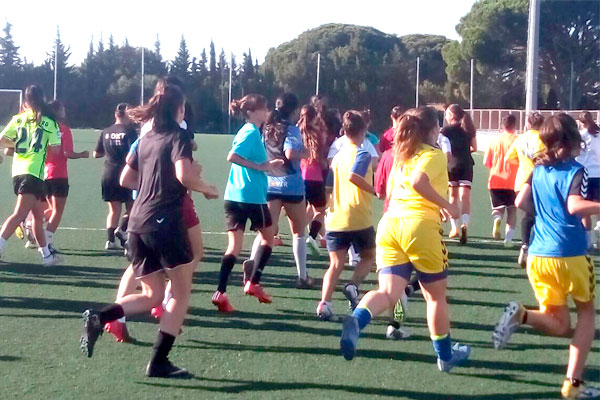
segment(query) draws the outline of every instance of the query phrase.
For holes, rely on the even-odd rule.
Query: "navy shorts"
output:
[[[404,264],[388,267],[383,268],[378,271],[379,274],[389,274],[399,276],[403,278],[409,282],[414,268],[413,264],[409,262]],[[448,275],[448,268],[444,268],[443,272],[434,273],[430,273],[422,272],[416,269],[416,277],[419,282],[426,284],[435,282],[439,280],[446,279]]]
[[[327,231],[325,237],[328,251],[331,252],[342,250],[347,251],[351,245],[359,254],[364,250],[374,249],[376,246],[375,237],[376,239],[375,229],[372,227],[366,229],[354,231]]]

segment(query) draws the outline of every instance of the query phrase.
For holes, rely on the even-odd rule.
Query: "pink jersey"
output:
[[[55,154],[48,152],[45,163],[45,180],[56,179],[64,179],[68,178],[67,159],[65,152],[73,152],[73,140],[71,130],[65,123],[59,123],[60,134],[61,138],[61,151]]]
[[[302,159],[301,164],[302,176],[305,181],[312,181],[323,182],[323,172],[320,164],[317,160],[307,161],[306,159]]]

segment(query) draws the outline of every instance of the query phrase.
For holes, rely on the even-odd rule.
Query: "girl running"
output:
[[[392,126],[382,134],[379,145],[379,149],[382,153],[393,147],[394,133],[396,127],[399,119],[403,115],[404,109],[400,106],[396,106],[391,109],[390,118],[392,122]]]
[[[12,171],[14,191],[17,196],[17,202],[13,212],[4,223],[0,231],[0,257],[5,247],[7,241],[31,211],[33,215],[33,232],[38,245],[38,250],[42,256],[42,265],[49,266],[57,264],[60,260],[58,256],[51,252],[47,244],[43,228],[45,207],[41,200],[44,196],[44,187],[43,176],[46,153],[59,153],[61,143],[59,129],[52,112],[45,102],[43,91],[38,86],[32,85],[25,89],[23,108],[24,112],[14,116],[0,135],[0,146],[13,149],[13,156]]]
[[[434,349],[438,357],[437,364],[440,371],[448,372],[455,366],[469,357],[470,347],[456,343],[452,347],[446,290],[448,269],[447,253],[441,233],[440,211],[448,212],[453,218],[459,216],[458,207],[446,200],[448,178],[446,157],[435,145],[439,131],[437,114],[433,108],[421,107],[407,112],[400,120],[394,146],[395,162],[388,186],[390,202],[388,211],[380,221],[377,232],[377,262],[379,278],[379,289],[367,293],[352,314],[344,321],[340,344],[343,355],[348,360],[353,359],[360,331],[368,325],[372,317],[393,307],[404,292],[413,270],[415,268],[427,305],[427,318]]]
[[[61,139],[61,144],[60,151],[49,153],[46,159],[45,166],[45,190],[48,206],[45,213],[48,215],[45,233],[47,244],[52,251],[54,235],[61,221],[65,207],[69,189],[67,161],[73,159],[89,158],[89,151],[75,152],[73,148],[73,139],[70,127],[66,123],[66,115],[64,105],[60,102],[56,100],[50,103],[50,108],[54,113],[58,122]]]
[[[168,355],[180,330],[188,308],[194,268],[192,250],[183,221],[182,204],[188,188],[214,197],[218,195],[212,187],[203,182],[193,169],[191,142],[181,135],[179,125],[184,118],[185,96],[176,86],[166,86],[161,94],[155,95],[148,104],[133,112],[142,120],[153,120],[153,129],[141,139],[138,147],[124,168],[121,181],[125,187],[139,187],[139,193],[131,212],[128,244],[136,277],[142,281],[143,293],[126,296],[99,311],[89,309],[84,312],[84,334],[81,339],[81,347],[88,357],[92,356],[95,343],[102,332],[104,324],[125,316],[148,311],[162,302],[165,288],[165,273],[171,282],[172,296],[160,321],[160,328],[154,347],[153,355],[145,370],[148,377],[181,377],[189,374],[185,369],[174,366],[168,359]]]
[[[586,386],[582,380],[587,356],[593,343],[595,332],[595,313],[594,298],[595,282],[593,261],[586,253],[586,232],[581,219],[600,214],[600,203],[585,200],[588,182],[585,168],[574,159],[581,152],[581,137],[574,119],[563,113],[548,118],[541,127],[540,138],[545,147],[535,159],[535,167],[531,176],[521,189],[516,201],[518,207],[535,216],[535,220],[527,258],[527,273],[540,310],[527,309],[517,302],[509,302],[493,334],[494,346],[498,349],[505,347],[513,333],[526,324],[548,335],[572,338],[566,375],[561,391],[563,398],[572,399],[600,397],[600,389]],[[577,314],[577,321],[573,331],[571,324],[568,296],[573,298]]]
[[[461,211],[460,216],[451,220],[451,230],[449,236],[451,238],[460,237],[460,243],[464,245],[467,241],[467,231],[470,220],[471,204],[471,189],[473,178],[473,168],[474,162],[471,153],[477,152],[476,131],[470,116],[461,107],[456,104],[452,104],[446,109],[445,116],[448,125],[441,130],[442,135],[447,137],[450,142],[452,156],[450,158],[448,169],[450,192],[449,200],[451,204],[457,205]]]
[[[267,155],[259,128],[266,122],[268,111],[266,98],[256,94],[248,94],[241,99],[232,101],[230,108],[231,114],[243,116],[246,121],[234,138],[232,148],[226,159],[232,164],[224,196],[225,204],[225,213],[228,235],[228,246],[222,259],[218,286],[212,298],[212,302],[220,312],[235,312],[226,295],[228,280],[242,248],[244,232],[247,220],[251,221],[251,230],[259,232],[261,242],[254,256],[254,270],[250,278],[247,274],[244,278],[244,293],[256,297],[261,303],[271,303],[271,297],[265,292],[260,284],[261,277],[272,251],[273,233],[270,228],[272,224],[271,215],[267,206],[267,192],[268,184],[267,173],[285,164],[282,159],[267,160]]]
[[[121,103],[115,109],[115,124],[104,130],[99,137],[96,148],[93,153],[94,158],[106,157],[104,165],[104,172],[101,183],[103,200],[108,203],[109,209],[106,221],[107,233],[107,241],[105,245],[105,250],[114,250],[118,248],[115,242],[115,237],[119,239],[123,248],[127,240],[126,234],[129,216],[133,203],[131,191],[119,185],[119,178],[125,165],[125,159],[133,142],[137,139],[138,135],[133,125],[127,116],[127,104]],[[125,211],[120,221],[123,202],[125,206]]]
[[[588,188],[587,199],[596,202],[600,202],[600,129],[594,120],[590,112],[583,112],[578,117],[578,124],[580,128],[580,132],[584,146],[581,153],[576,160],[583,165],[587,170],[588,174]],[[588,242],[588,248],[592,250],[593,246],[592,223],[590,226],[586,226]],[[596,231],[600,231],[600,220],[596,226]]]

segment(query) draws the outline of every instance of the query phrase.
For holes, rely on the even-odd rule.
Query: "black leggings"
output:
[[[522,241],[523,245],[529,245],[531,233],[534,223],[534,215],[529,214],[525,213],[522,219],[521,226]]]

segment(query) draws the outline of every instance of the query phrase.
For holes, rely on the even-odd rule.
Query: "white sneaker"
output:
[[[46,267],[53,266],[61,262],[62,261],[60,257],[56,254],[52,253],[48,256],[42,258],[42,265]]]
[[[450,372],[452,368],[466,361],[470,356],[471,349],[469,345],[462,345],[457,342],[452,347],[452,355],[450,361],[444,361],[439,358],[437,360],[438,369],[442,372]]]
[[[494,330],[492,337],[495,349],[501,349],[507,344],[511,336],[521,325],[521,321],[526,310],[520,303],[512,301],[507,306]]]
[[[514,244],[512,240],[505,239],[504,242],[504,247],[507,248],[513,248],[514,246]]]
[[[319,319],[323,321],[328,321],[332,320],[334,316],[333,307],[331,303],[332,302],[327,302],[321,301],[318,305],[316,312]]]
[[[107,241],[106,240],[105,249],[106,250],[117,250],[118,248],[118,247],[115,242]]]
[[[319,246],[316,240],[310,236],[307,236],[306,240],[306,244],[309,249],[310,249],[311,253],[314,257],[319,257],[320,255],[320,251]]]
[[[401,328],[396,328],[392,325],[388,325],[386,333],[386,338],[390,340],[402,340],[411,337],[411,334],[409,330],[405,328],[399,327]]]
[[[35,241],[27,240],[24,247],[28,249],[33,249],[37,248],[37,243]]]

